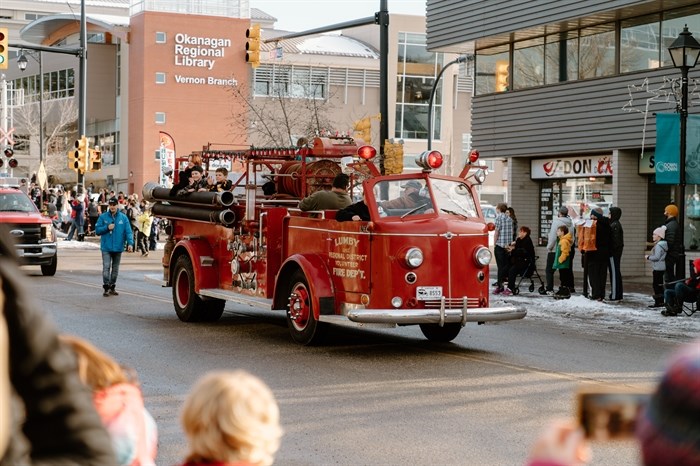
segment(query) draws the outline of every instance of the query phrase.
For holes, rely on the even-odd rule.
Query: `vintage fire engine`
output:
[[[203,150],[200,154],[211,172],[222,160],[242,167],[242,175],[231,192],[199,192],[182,197],[170,196],[170,190],[151,183],[143,187],[144,199],[154,202],[153,214],[171,221],[163,259],[163,276],[156,279],[162,286],[171,286],[175,311],[182,322],[213,321],[221,317],[226,301],[285,312],[292,339],[301,344],[319,343],[328,324],[374,326],[418,325],[429,341],[452,341],[467,323],[522,319],[527,311],[512,306],[489,308],[488,268],[492,255],[488,247],[488,231],[494,225],[485,223],[472,184],[483,181],[484,173],[467,166],[459,177],[434,174],[443,161],[439,151],[428,151],[419,156],[420,173],[382,176],[372,160],[377,152],[371,146],[358,146],[352,138],[316,138],[304,149],[252,149],[240,152]],[[326,186],[342,170],[351,176],[351,194],[367,203],[371,221],[336,221],[336,211],[301,212],[297,207],[300,198]],[[397,207],[393,201],[409,184],[420,190],[412,196],[413,205]],[[259,183],[264,175],[275,188],[275,194],[262,194]]]

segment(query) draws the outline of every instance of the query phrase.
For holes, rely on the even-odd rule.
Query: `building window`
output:
[[[615,27],[614,22],[590,28],[581,29],[579,43],[579,78],[583,79],[606,76],[610,76],[615,74]]]
[[[29,21],[33,21],[45,16],[47,16],[43,14],[33,13],[25,13],[25,20]]]
[[[504,62],[507,67],[509,63],[509,45],[503,45],[496,47],[490,48],[477,51],[476,64],[475,63],[476,70],[475,91],[477,95],[506,91],[508,89],[497,88],[497,80],[502,77],[497,76],[497,70],[503,70],[502,65]],[[508,78],[506,74],[506,83]]]
[[[75,83],[74,70],[72,68],[44,73],[43,91],[45,100],[65,98],[74,96],[75,90]],[[15,79],[13,83],[15,89],[24,89],[25,99],[32,100],[38,100],[41,86],[41,78],[38,74]]]
[[[398,51],[395,137],[406,139],[428,139],[428,105],[431,92],[437,75],[443,66],[444,54],[429,52],[426,47],[426,34],[400,32],[399,36]],[[442,84],[438,84],[433,101],[433,139],[440,139],[441,132]]]
[[[254,95],[260,97],[277,97],[326,100],[328,89],[328,70],[324,68],[319,68],[304,66],[274,66],[262,66],[256,69],[254,79]]]
[[[166,43],[166,33],[164,32],[157,32],[155,33],[156,39],[155,37],[155,42],[160,44],[165,43]]]
[[[700,38],[700,6],[685,8],[664,13],[662,25],[663,51],[663,66],[674,66],[667,49],[682,31],[685,24],[696,39]]]
[[[659,68],[661,60],[660,53],[660,18],[658,14],[621,21],[620,52],[620,73]]]
[[[545,47],[543,38],[533,40],[527,41],[522,41],[515,44],[513,56],[513,85],[514,89],[519,89],[544,85],[545,63]],[[497,69],[497,73],[502,71]]]
[[[91,144],[99,146],[102,153],[102,157],[103,165],[115,165],[119,163],[119,132],[111,132],[104,134],[99,134],[91,137]]]
[[[557,34],[550,35],[545,38],[545,84],[551,84],[561,82],[576,80],[578,79],[578,31],[568,31]]]
[[[156,84],[165,84],[166,82],[166,73],[162,72],[156,72],[155,75],[155,80]]]
[[[155,115],[155,123],[158,124],[165,124],[166,120],[166,114],[163,112],[156,112]]]

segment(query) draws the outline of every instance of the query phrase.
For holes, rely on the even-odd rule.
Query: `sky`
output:
[[[380,0],[250,0],[250,8],[257,8],[277,18],[276,28],[296,32],[372,16],[380,9]],[[388,0],[388,10],[390,14],[408,14],[425,16],[426,0]]]

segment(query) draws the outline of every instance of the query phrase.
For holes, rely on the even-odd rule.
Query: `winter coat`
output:
[[[571,218],[567,216],[560,216],[553,219],[548,236],[548,242],[546,248],[548,252],[555,252],[557,241],[557,237],[556,232],[560,226],[566,226],[572,235],[572,243],[573,245],[574,232],[573,234],[574,228],[573,222]]]
[[[347,221],[351,221],[353,216],[357,215],[364,221],[370,221],[370,213],[368,208],[364,201],[360,201],[350,205],[340,210],[336,214],[336,220],[340,222]]]
[[[612,252],[612,234],[609,219],[596,211],[591,212],[596,218],[596,251],[592,253],[589,260],[602,261],[607,263]]]
[[[352,201],[349,195],[345,192],[320,190],[301,200],[298,207],[303,211],[308,211],[331,210],[342,209],[350,205]]]
[[[668,256],[675,258],[677,258],[682,255],[684,251],[684,247],[681,243],[679,223],[675,217],[671,217],[666,220],[665,225],[666,226],[665,239],[668,244]]]
[[[511,253],[511,263],[516,267],[521,269],[535,262],[535,252],[533,243],[531,237],[528,235],[523,238],[517,238]]]
[[[101,250],[105,252],[123,252],[125,243],[132,247],[134,244],[133,233],[128,219],[124,213],[118,209],[114,217],[109,210],[100,215],[95,226],[95,233],[101,237]],[[108,228],[108,224],[114,223],[115,227],[111,232]]]
[[[111,438],[114,451],[119,466],[154,466],[157,453],[157,427],[153,418],[144,406],[141,390],[135,384],[123,383],[100,390],[93,395],[94,404],[99,415]]]
[[[15,264],[12,241],[3,234],[0,238],[0,274],[4,296],[4,305],[2,312],[7,325],[10,358],[9,377],[13,390],[9,445],[0,460],[0,465],[114,465],[115,461],[109,437],[101,423],[93,405],[89,391],[81,382],[77,373],[77,364],[73,353],[59,343],[56,330],[45,315],[40,310],[22,283],[26,279]],[[7,416],[7,412],[3,410],[0,415]]]
[[[648,260],[652,262],[652,270],[657,271],[666,271],[666,266],[665,261],[668,248],[668,245],[665,239],[661,239],[655,243],[655,244],[647,258]]]
[[[612,256],[617,257],[621,257],[624,246],[623,229],[619,220],[623,211],[618,207],[610,207],[610,217],[611,239]]]
[[[571,257],[570,253],[572,245],[572,236],[569,232],[567,234],[560,236],[556,246],[555,253],[555,259],[553,265],[553,269],[567,269],[571,268]]]
[[[210,185],[209,190],[212,192],[216,192],[231,191],[232,187],[232,181],[230,180],[226,180],[222,182],[218,182],[212,185]]]
[[[153,218],[149,211],[145,211],[138,215],[137,220],[138,228],[141,233],[147,236],[149,236],[151,232],[152,222],[153,224]]]
[[[70,204],[73,214],[72,212],[71,218],[73,218],[73,222],[78,226],[83,225],[84,223],[84,209],[83,204],[80,200],[74,199]]]
[[[198,181],[188,184],[183,188],[177,191],[176,196],[179,197],[185,197],[194,192],[198,192],[201,189],[205,189],[203,190],[209,191],[209,186],[206,178],[203,178]]]
[[[587,226],[583,223],[577,225],[578,247],[580,251],[584,253],[590,251],[596,251],[596,223],[594,220],[591,225]]]

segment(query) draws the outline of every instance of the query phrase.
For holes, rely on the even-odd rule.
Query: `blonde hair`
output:
[[[95,392],[99,391],[120,383],[134,383],[135,379],[131,373],[109,356],[84,339],[75,336],[65,335],[60,335],[59,340],[73,350],[76,355],[78,363],[78,371],[81,381]]]
[[[231,462],[246,462],[256,465],[267,466],[273,463],[275,453],[279,447],[282,430],[279,424],[279,410],[273,394],[264,382],[243,370],[230,372],[213,372],[206,375],[198,381],[191,391],[185,402],[181,419],[185,433],[188,437],[190,450],[186,462],[218,461],[226,463]]]

